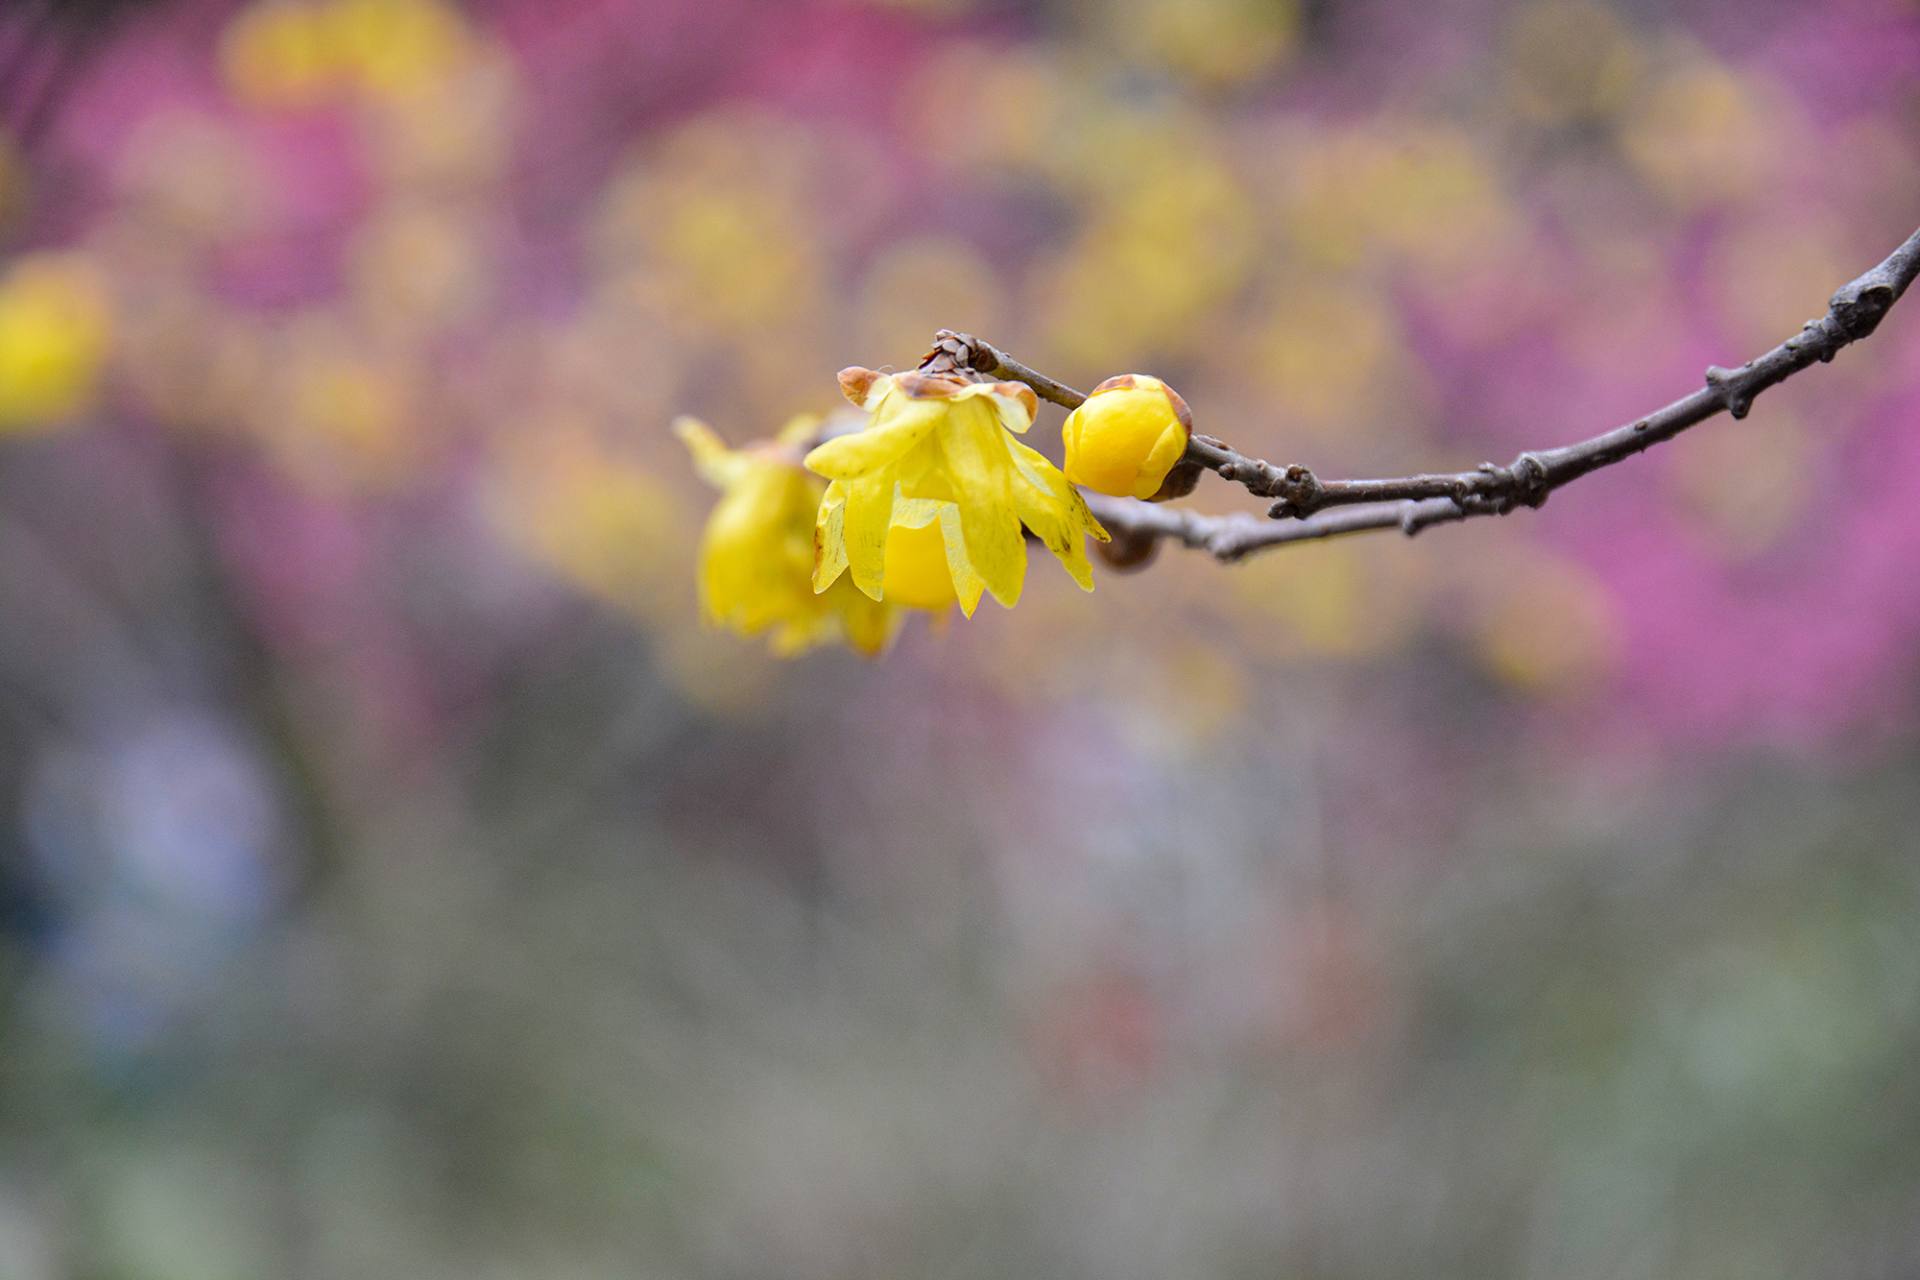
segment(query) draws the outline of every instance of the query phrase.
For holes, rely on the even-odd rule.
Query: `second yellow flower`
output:
[[[807,454],[805,465],[830,480],[817,520],[814,588],[823,592],[845,572],[862,592],[877,600],[885,598],[891,559],[905,549],[897,530],[925,530],[937,524],[951,583],[963,611],[970,616],[984,590],[1011,608],[1021,596],[1026,564],[1024,525],[1060,560],[1083,589],[1093,589],[1084,538],[1108,539],[1069,480],[1042,455],[1013,438],[1031,427],[1038,403],[1030,387],[1014,383],[984,383],[921,373],[885,374],[853,367],[839,374],[846,397],[869,412],[867,428],[828,440]],[[911,542],[916,556],[925,558],[932,541],[924,532]]]

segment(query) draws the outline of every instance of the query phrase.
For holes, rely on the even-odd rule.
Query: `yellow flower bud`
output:
[[[1184,400],[1170,387],[1152,376],[1128,374],[1109,378],[1095,387],[1088,399],[1068,416],[1063,429],[1066,476],[1075,483],[1108,495],[1147,498],[1154,494],[1185,451],[1191,429],[1191,414]]]

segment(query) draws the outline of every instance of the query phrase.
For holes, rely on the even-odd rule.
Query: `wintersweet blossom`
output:
[[[1191,430],[1191,415],[1184,400],[1166,383],[1145,374],[1128,374],[1108,378],[1095,387],[1086,401],[1072,412],[1064,423],[1065,473],[1070,481],[1109,495],[1151,498],[1186,450]]]
[[[820,594],[812,588],[815,519],[826,487],[799,464],[800,445],[817,433],[818,418],[794,418],[775,440],[732,450],[705,424],[685,416],[674,423],[675,431],[690,450],[700,474],[723,493],[705,526],[700,553],[699,588],[702,612],[708,624],[748,635],[770,632],[772,649],[785,657],[838,638],[865,655],[882,653],[897,629],[901,607],[870,599],[846,583]]]
[[[950,584],[964,613],[971,616],[984,590],[1008,608],[1020,600],[1027,562],[1023,526],[1063,563],[1083,589],[1093,589],[1084,539],[1108,537],[1065,476],[1044,457],[1013,437],[1031,427],[1038,404],[1032,389],[1016,383],[986,383],[922,373],[883,374],[852,367],[839,374],[843,392],[870,415],[867,428],[828,440],[810,451],[804,464],[830,481],[819,510],[814,590],[829,591],[845,573],[859,590],[875,600],[888,599],[887,582],[893,558],[904,545],[896,530],[938,529]],[[933,538],[924,532],[911,542],[916,553],[930,552]]]

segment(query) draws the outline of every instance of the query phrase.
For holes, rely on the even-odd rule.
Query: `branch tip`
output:
[[[1709,366],[1704,387],[1652,413],[1578,443],[1520,454],[1506,467],[1484,462],[1471,471],[1377,479],[1323,481],[1304,465],[1279,466],[1240,453],[1213,436],[1191,435],[1186,452],[1155,499],[1185,496],[1204,469],[1271,500],[1264,522],[1248,514],[1211,516],[1087,493],[1086,499],[1126,560],[1138,565],[1141,545],[1171,538],[1229,564],[1263,548],[1395,527],[1411,537],[1430,525],[1542,506],[1555,489],[1686,431],[1723,411],[1738,420],[1747,417],[1758,395],[1816,362],[1829,363],[1842,348],[1871,335],[1920,274],[1920,231],[1915,231],[1892,255],[1832,294],[1827,314],[1806,323],[1796,335],[1738,369]],[[1022,382],[1040,397],[1072,410],[1086,397],[971,335],[941,329],[922,369]]]

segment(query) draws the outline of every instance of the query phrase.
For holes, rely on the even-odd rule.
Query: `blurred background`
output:
[[[701,1277],[1898,1277],[1920,1270],[1920,302],[1837,363],[1511,520],[1288,549],[1230,569],[1178,550],[1085,596],[1038,555],[1020,608],[910,628],[882,662],[827,649],[789,661],[698,626],[694,553],[711,499],[666,424],[686,410],[739,443],[836,404],[839,366],[909,366],[941,325],[974,331],[1075,385],[1150,370],[1183,390],[1204,431],[1331,476],[1470,466],[1630,421],[1785,337],[1920,224],[1920,7],[1908,0],[1125,0],[1107,5],[1029,0],[334,0],[10,3],[0,29],[0,1278]],[[1249,505],[1215,482],[1202,508]],[[1058,458],[1058,411],[1033,436]]]

